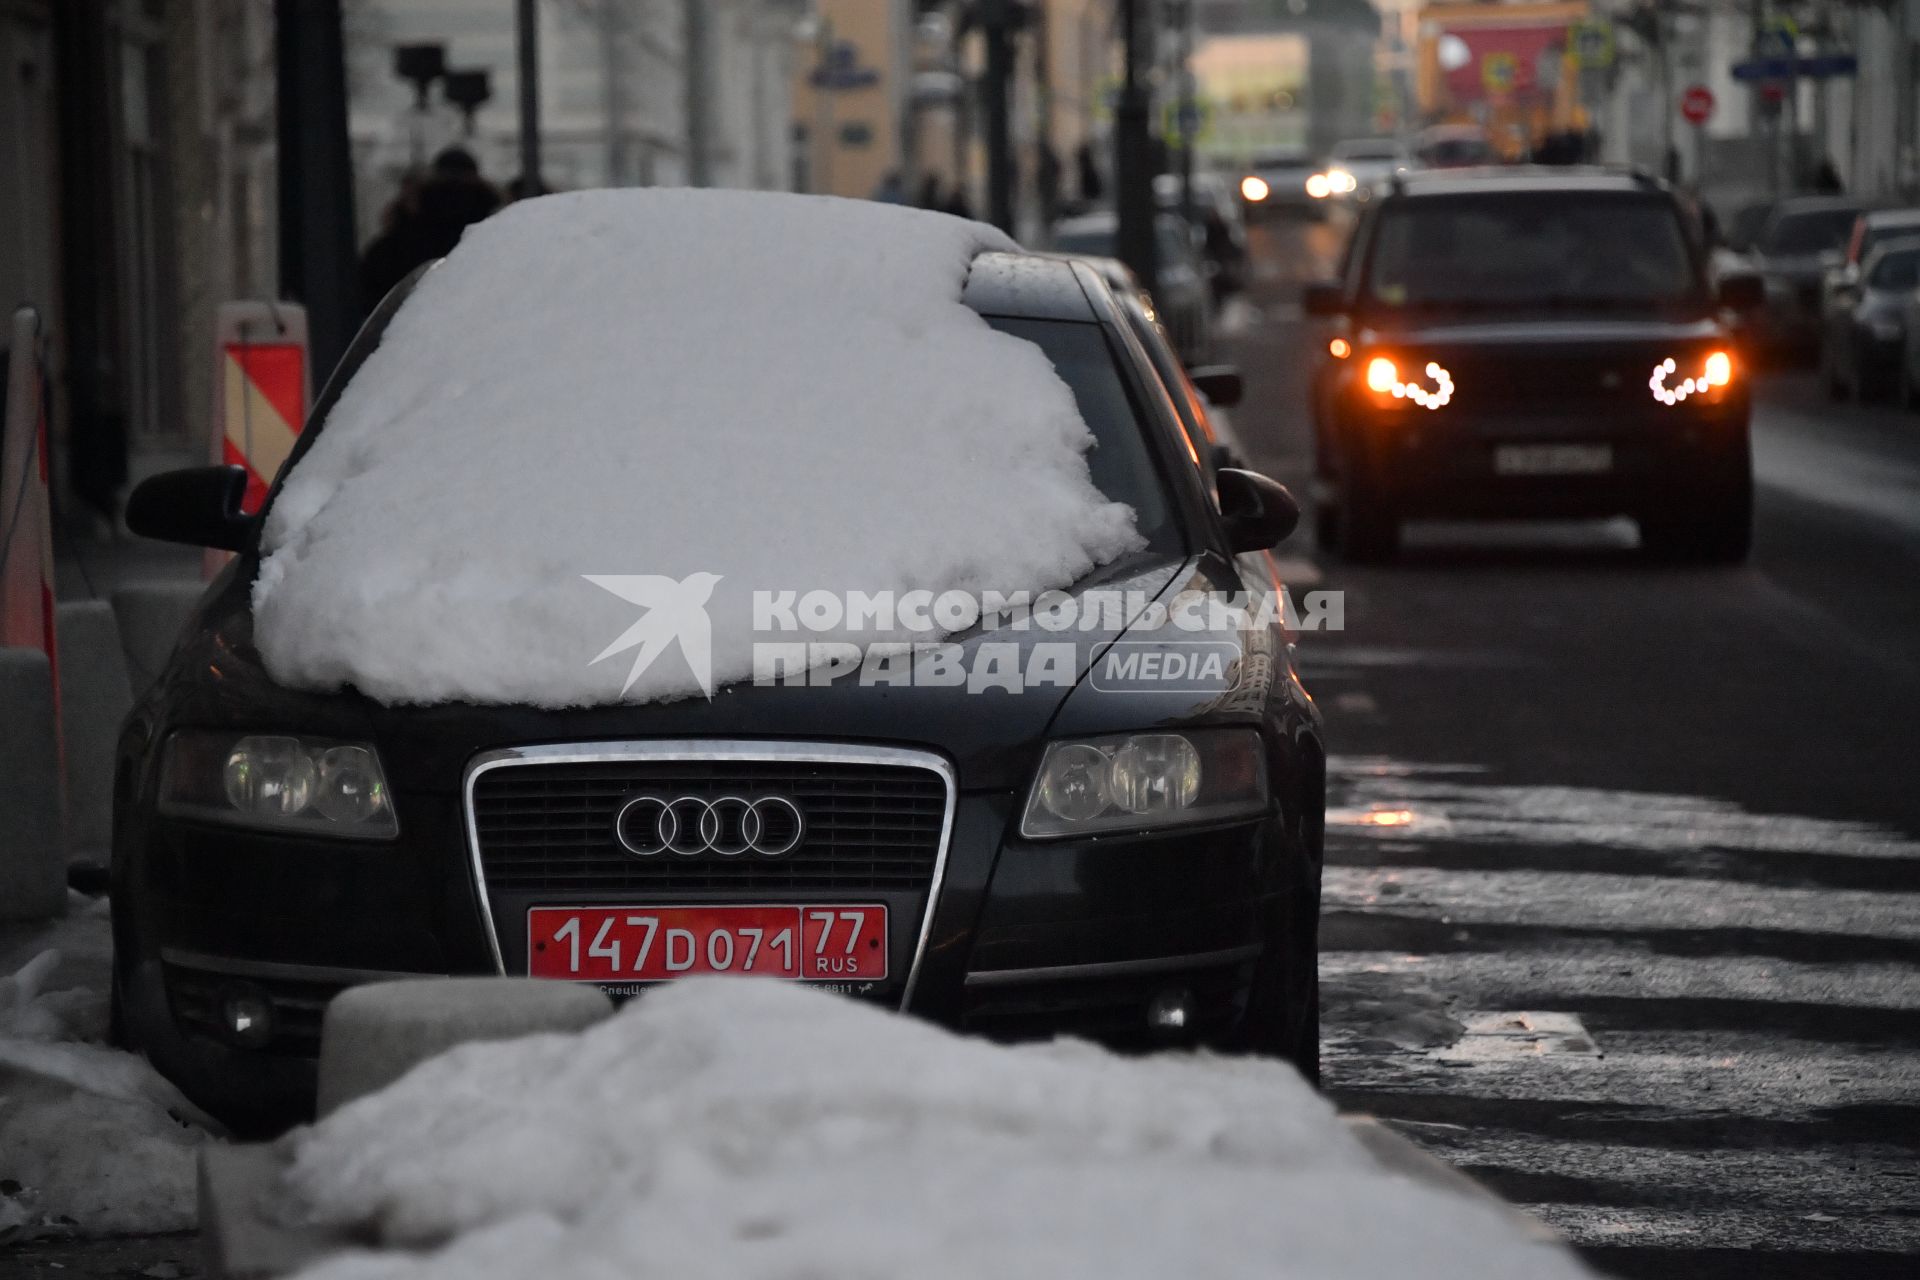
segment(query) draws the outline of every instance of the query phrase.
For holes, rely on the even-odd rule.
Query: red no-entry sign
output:
[[[1690,123],[1697,126],[1705,124],[1712,116],[1715,106],[1715,99],[1710,89],[1704,85],[1696,84],[1686,89],[1681,97],[1679,107],[1681,115]]]

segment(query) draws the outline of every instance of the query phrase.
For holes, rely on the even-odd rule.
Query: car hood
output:
[[[856,674],[825,685],[734,685],[717,689],[712,698],[556,710],[522,705],[383,705],[352,689],[322,692],[286,688],[269,677],[254,646],[250,590],[252,561],[235,562],[210,588],[163,676],[129,720],[142,738],[181,727],[252,729],[374,743],[396,792],[457,792],[467,762],[482,751],[539,743],[692,738],[751,738],[881,742],[929,747],[953,759],[965,789],[999,789],[1021,784],[1030,773],[1051,723],[1095,658],[1137,620],[1137,613],[1093,614],[1094,625],[1056,633],[1032,624],[954,636],[963,668],[976,670],[982,645],[1002,645],[1001,656],[1016,655],[1020,671],[1040,642],[1072,641],[1078,662],[1072,683],[1042,684],[1020,690],[951,686],[862,684]],[[1200,560],[1145,558],[1130,563],[1123,574],[1097,574],[1068,593],[1081,601],[1093,590],[1113,591],[1142,602],[1165,598],[1203,578]]]
[[[1713,340],[1725,331],[1711,318],[1676,319],[1611,315],[1583,317],[1556,312],[1524,318],[1503,315],[1500,319],[1465,320],[1458,318],[1424,321],[1416,317],[1396,324],[1368,324],[1359,335],[1364,343],[1407,344],[1436,347],[1481,349],[1681,344]]]

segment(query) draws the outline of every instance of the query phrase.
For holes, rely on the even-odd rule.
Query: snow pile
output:
[[[311,1269],[302,1280],[489,1280],[541,1275],[734,1280],[815,1277],[1228,1277],[1552,1277],[1584,1274],[1569,1259],[1524,1241],[1496,1210],[1384,1174],[1359,1148],[1323,1101],[1282,1064],[1185,1056],[1125,1060],[1076,1042],[1012,1049],[958,1038],[925,1024],[805,988],[739,979],[693,979],[653,993],[585,1034],[463,1046],[288,1139],[287,1206],[390,1246],[442,1246],[437,1253],[354,1253]]]
[[[629,661],[592,662],[667,585],[684,584],[674,612],[711,621],[713,684],[751,676],[753,591],[1037,591],[1067,585],[1140,543],[1132,513],[1092,487],[1084,455],[1092,440],[1070,391],[1035,345],[993,331],[959,300],[974,255],[1015,246],[989,226],[899,206],[768,193],[660,189],[581,192],[518,203],[474,228],[399,311],[270,512],[254,594],[258,647],[276,680],[313,689],[350,684],[385,702],[464,700],[562,706],[620,702]],[[700,693],[702,672],[662,636],[661,651],[623,696],[645,702]],[[770,639],[868,642],[884,636],[833,627]],[[646,599],[587,579],[647,578]],[[682,648],[705,640],[676,625]]]
[[[23,947],[0,949],[0,960],[16,950],[33,957],[0,980],[0,1240],[62,1234],[105,1235],[188,1230],[197,1221],[196,1162],[198,1147],[212,1139],[210,1123],[141,1058],[106,1046],[108,1011],[106,967],[111,947],[105,903],[78,899],[72,915]]]

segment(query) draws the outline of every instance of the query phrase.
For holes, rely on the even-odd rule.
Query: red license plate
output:
[[[701,974],[746,974],[809,981],[878,981],[888,976],[888,913],[886,905],[814,905],[792,906],[535,907],[527,911],[529,975],[536,978],[599,982],[654,982]]]

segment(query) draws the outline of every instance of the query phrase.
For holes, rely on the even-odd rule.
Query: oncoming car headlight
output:
[[[399,833],[392,800],[377,753],[371,746],[287,735],[183,731],[168,739],[158,801],[161,813],[241,826],[359,839],[389,839]]]
[[[1029,794],[1019,831],[1029,840],[1189,825],[1263,814],[1269,805],[1264,744],[1252,729],[1211,729],[1180,732],[1152,732],[1052,742],[1048,747]]]
[[[1425,363],[1423,374],[1433,385],[1429,387],[1413,382],[1402,381],[1400,369],[1393,359],[1384,355],[1376,355],[1366,363],[1364,373],[1365,385],[1382,404],[1413,403],[1430,410],[1436,410],[1451,402],[1455,388],[1450,372],[1433,360]]]
[[[1679,365],[1676,359],[1668,357],[1654,367],[1648,384],[1653,397],[1662,404],[1670,406],[1677,405],[1696,395],[1703,396],[1710,401],[1718,401],[1732,383],[1734,370],[1732,358],[1728,352],[1715,350],[1706,355],[1696,376],[1678,378]]]

